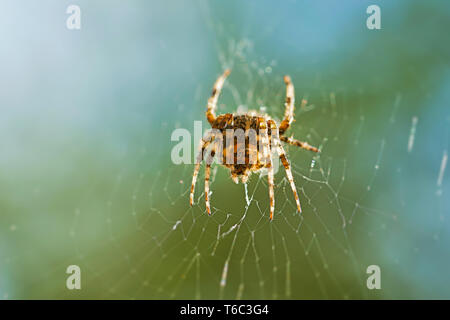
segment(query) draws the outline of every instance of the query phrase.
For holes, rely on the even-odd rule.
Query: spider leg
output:
[[[205,150],[214,138],[214,136],[213,136],[209,133],[206,137],[202,138],[199,152],[197,156],[192,181],[190,195],[190,206],[192,206],[193,205],[194,195],[195,186],[197,179],[198,174],[202,160],[203,160],[204,152]],[[210,137],[209,139],[207,138]]]
[[[198,174],[200,166],[200,163],[196,163],[194,170],[192,182],[191,186],[190,197],[190,206],[192,206],[193,205],[194,197],[195,184],[196,184]]]
[[[284,78],[284,81],[286,85],[286,92],[285,111],[284,118],[281,123],[279,128],[279,132],[281,136],[286,130],[287,130],[294,119],[294,104],[295,100],[294,87],[293,85],[290,77],[286,75]]]
[[[269,217],[271,221],[273,220],[274,210],[274,204],[275,200],[274,193],[274,176],[272,158],[270,145],[268,136],[267,131],[267,124],[264,122],[260,122],[260,132],[262,141],[263,153],[263,157],[265,162],[265,166],[268,170],[268,182],[269,188],[270,210],[270,215]]]
[[[306,142],[303,142],[290,137],[281,136],[280,139],[282,141],[299,147],[307,150],[315,152],[319,152],[319,149],[310,145]]]
[[[207,119],[211,125],[213,124],[216,118],[215,111],[215,110],[217,106],[218,97],[220,94],[223,85],[226,78],[230,73],[230,69],[226,69],[222,75],[218,77],[213,87],[211,96],[208,100],[206,115]]]
[[[205,173],[205,202],[208,215],[211,215],[210,202],[209,197],[210,189],[209,185],[211,164],[215,154],[215,146],[214,144],[214,148],[211,152],[211,153],[206,160]]]
[[[291,169],[290,164],[286,156],[285,150],[284,149],[279,139],[278,132],[275,122],[273,120],[269,120],[269,123],[271,127],[272,133],[273,138],[274,136],[274,142],[276,146],[277,150],[278,153],[286,172],[287,177],[291,187],[296,203],[298,212],[301,213],[301,208],[299,199],[298,195],[294,181],[293,176]]]

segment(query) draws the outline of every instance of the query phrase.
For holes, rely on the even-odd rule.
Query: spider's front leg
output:
[[[284,118],[280,124],[279,131],[280,135],[281,135],[287,130],[294,119],[294,108],[295,98],[294,87],[293,85],[290,77],[286,75],[284,78],[284,81],[286,85],[286,92],[285,111]]]
[[[206,115],[208,122],[212,125],[216,119],[215,108],[216,110],[217,105],[218,97],[220,94],[225,80],[230,73],[230,69],[226,69],[222,75],[218,77],[215,83],[214,84],[210,98],[208,100]]]
[[[285,111],[284,118],[280,124],[279,128],[280,140],[288,143],[305,149],[311,151],[315,152],[319,152],[319,150],[305,142],[300,141],[292,138],[293,137],[284,137],[283,135],[290,125],[294,120],[294,108],[295,98],[294,87],[290,77],[286,75],[284,78],[284,81],[286,85],[286,92]]]

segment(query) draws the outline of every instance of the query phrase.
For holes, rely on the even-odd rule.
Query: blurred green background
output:
[[[446,1],[259,1],[86,1],[2,1],[0,13],[0,142],[0,299],[130,299],[185,298],[305,299],[450,298],[449,173],[442,165],[449,150],[450,98],[449,45],[450,7]],[[284,90],[282,75],[291,75],[297,94],[296,119],[289,133],[322,148],[320,156],[287,146],[303,208],[303,215],[296,214],[293,198],[282,169],[276,174],[276,210],[274,222],[269,222],[267,178],[253,175],[248,185],[248,207],[243,184],[233,184],[225,168],[214,169],[212,185],[213,216],[207,217],[203,200],[203,169],[196,190],[196,206],[189,208],[188,197],[193,164],[174,165],[170,159],[172,131],[182,127],[192,132],[195,119],[208,128],[204,112],[213,81],[227,66],[233,69],[219,101],[219,112],[262,108],[278,120],[283,116]],[[66,267],[73,264],[81,266],[82,290],[66,289]],[[66,29],[66,8],[73,3],[81,7],[81,30]],[[373,264],[381,266],[381,290],[366,289],[366,267]],[[367,7],[373,3],[381,6],[381,30],[366,29]],[[308,104],[301,109],[301,98],[307,98]]]

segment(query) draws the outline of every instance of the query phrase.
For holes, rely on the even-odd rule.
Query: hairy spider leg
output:
[[[261,140],[262,138],[263,156],[265,162],[266,162],[265,166],[268,170],[268,185],[269,189],[270,209],[270,220],[273,220],[275,200],[274,193],[274,176],[272,158],[269,138],[268,136],[267,127],[269,123],[261,122],[259,125]]]
[[[284,118],[281,123],[279,129],[279,135],[283,135],[285,131],[289,128],[294,119],[294,108],[295,98],[294,87],[292,83],[291,78],[287,75],[285,76],[284,77],[284,81],[286,85],[286,90],[285,111]]]
[[[274,121],[273,120],[269,120],[270,126],[271,126],[272,134],[279,156],[284,167],[295,199],[297,207],[298,212],[301,213],[301,208],[299,199],[292,173],[290,164],[288,159],[287,159],[285,151],[279,139],[278,132],[278,130],[276,130],[276,125]]]
[[[220,95],[221,91],[223,85],[225,80],[230,73],[230,69],[226,69],[222,75],[218,77],[213,87],[211,96],[208,100],[206,115],[208,122],[212,125],[214,122],[216,118],[215,110],[217,106],[218,96]]]
[[[286,75],[284,78],[284,81],[286,85],[286,98],[285,107],[286,105],[285,111],[284,118],[280,124],[279,131],[280,139],[285,142],[305,149],[311,151],[316,152],[320,152],[317,148],[310,145],[306,142],[299,141],[291,137],[284,137],[283,135],[290,126],[294,119],[294,108],[295,98],[294,87],[290,77]]]
[[[292,145],[297,146],[304,149],[315,152],[319,152],[319,149],[310,145],[306,142],[303,142],[290,137],[281,136],[280,139],[282,141],[288,143]]]
[[[213,160],[215,155],[215,151],[216,143],[213,144],[213,149],[210,154],[207,158],[206,160],[205,173],[205,202],[208,215],[211,215],[210,202],[209,198],[210,188],[209,184],[210,178],[210,176],[211,164]]]
[[[194,196],[195,185],[197,180],[197,178],[201,163],[203,159],[205,149],[207,148],[214,138],[214,136],[210,133],[212,132],[208,132],[207,136],[201,139],[200,148],[197,158],[196,157],[196,162],[193,175],[190,194],[190,206],[194,205],[193,204]]]

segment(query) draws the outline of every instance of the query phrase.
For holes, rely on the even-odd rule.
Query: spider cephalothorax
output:
[[[215,82],[211,96],[208,101],[206,115],[212,129],[201,141],[201,147],[194,171],[190,196],[190,205],[193,205],[194,190],[201,161],[205,158],[205,152],[210,145],[211,152],[206,156],[205,179],[205,197],[207,212],[211,214],[209,198],[209,182],[212,159],[217,156],[219,163],[230,169],[232,180],[238,184],[239,178],[245,184],[251,172],[256,172],[262,169],[267,169],[268,176],[270,203],[270,219],[273,220],[274,206],[274,177],[272,159],[272,149],[276,150],[284,167],[296,201],[297,209],[301,213],[301,206],[294,182],[291,168],[281,141],[312,151],[319,152],[317,148],[311,146],[307,143],[296,140],[291,137],[285,137],[284,134],[292,122],[294,115],[294,88],[289,76],[284,77],[286,88],[286,98],[284,118],[278,126],[270,116],[253,111],[242,114],[235,114],[227,113],[216,117],[215,112],[218,97],[221,91],[224,82],[231,70],[226,70]]]

